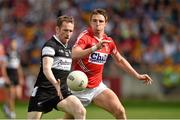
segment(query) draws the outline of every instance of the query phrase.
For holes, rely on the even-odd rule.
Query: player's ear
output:
[[[59,33],[60,29],[59,25],[58,27],[57,25],[55,28],[56,33]]]
[[[108,23],[108,21],[105,21],[105,25],[109,24]]]

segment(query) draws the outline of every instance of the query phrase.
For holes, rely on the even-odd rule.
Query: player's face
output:
[[[98,33],[103,31],[103,33],[106,25],[105,17],[103,15],[99,14],[96,15],[96,14],[92,16],[90,22],[90,24],[92,28],[95,33]]]
[[[56,29],[56,33],[57,37],[61,40],[62,43],[66,44],[68,42],[72,35],[74,28],[74,24],[69,22],[63,22],[61,26],[62,27],[57,27]]]
[[[11,48],[12,50],[16,50],[17,48],[17,44],[15,40],[14,39],[11,43]]]

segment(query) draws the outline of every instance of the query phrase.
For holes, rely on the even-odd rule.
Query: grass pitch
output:
[[[123,106],[124,105],[128,119],[180,119],[180,101],[178,102],[163,102],[155,101],[137,100],[133,100],[129,101],[129,100],[127,101],[122,101]],[[91,105],[87,107],[87,119],[114,119],[114,117],[109,113],[93,105]],[[16,111],[18,120],[19,119],[25,119],[26,117],[27,111],[27,107],[28,103],[26,102],[18,102],[16,106]],[[54,110],[53,111],[43,115],[42,119],[53,119],[62,118],[63,116],[63,112],[62,112]],[[1,108],[0,115],[0,119],[6,119],[2,111],[2,103],[0,104]]]

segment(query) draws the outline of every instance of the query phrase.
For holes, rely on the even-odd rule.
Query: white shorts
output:
[[[3,77],[0,77],[0,87],[4,87],[5,85],[5,81]]]
[[[98,84],[100,85],[94,88],[88,88],[82,91],[71,91],[73,95],[74,95],[79,98],[82,103],[84,106],[88,106],[96,96],[103,92],[105,90],[109,88],[105,85],[105,84],[101,82],[102,83]]]

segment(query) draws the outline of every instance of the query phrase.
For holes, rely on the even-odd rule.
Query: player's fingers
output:
[[[150,82],[146,80],[145,79],[144,84],[147,85],[148,85],[152,83]]]
[[[147,75],[147,77],[149,84],[152,84],[153,80]]]
[[[148,85],[151,84],[152,84],[152,79],[146,74],[144,75],[143,76],[144,84]]]
[[[147,81],[146,84],[149,85],[151,84],[151,81]]]
[[[62,101],[63,97],[62,94],[60,93],[59,97]]]
[[[57,94],[59,97],[60,94],[60,90],[57,90]]]
[[[57,83],[55,87],[57,91],[57,94],[59,97],[60,93],[60,80],[58,78],[57,81],[58,85]]]
[[[148,81],[144,80],[143,84],[144,83],[146,85],[148,85]]]
[[[102,39],[101,44],[105,43],[109,43],[113,41],[107,40],[103,40]]]
[[[57,79],[59,86],[61,83],[60,79],[59,78],[58,81]]]

